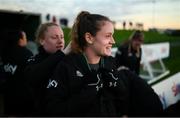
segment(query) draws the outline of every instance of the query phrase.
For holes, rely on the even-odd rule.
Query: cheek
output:
[[[62,44],[63,42],[63,46],[65,46],[65,41],[63,39]]]
[[[136,45],[139,46],[141,45],[141,42],[137,42]]]
[[[97,47],[98,47],[102,49],[106,49],[106,47],[108,43],[104,42],[99,42],[97,43]]]
[[[51,49],[55,48],[56,45],[54,44],[56,43],[51,40],[47,40],[45,41],[44,42],[44,47],[45,47],[49,49]]]
[[[47,40],[46,43],[52,46],[55,46],[56,42],[55,40]]]
[[[106,56],[110,56],[111,54],[111,49],[109,47],[107,50],[107,47],[104,51],[104,53]]]
[[[111,53],[111,50],[107,49],[107,48],[106,44],[102,44],[97,47],[100,53],[104,55],[105,53],[105,55]]]
[[[137,42],[133,42],[132,45],[133,46],[135,47],[139,45],[138,44]]]

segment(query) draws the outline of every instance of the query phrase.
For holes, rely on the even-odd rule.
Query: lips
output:
[[[106,49],[111,50],[112,48],[112,46],[108,46],[107,48],[106,46]]]
[[[62,49],[64,47],[60,45],[61,46],[56,46],[57,49]]]

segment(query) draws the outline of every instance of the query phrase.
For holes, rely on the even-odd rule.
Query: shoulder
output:
[[[124,66],[119,66],[121,67],[116,68],[116,72],[119,76],[123,77],[122,76],[128,79],[128,81],[134,80],[133,81],[140,78],[139,76],[132,72],[129,68]]]
[[[123,43],[125,44],[121,44],[118,48],[120,50],[127,49],[129,45],[129,43]]]
[[[106,57],[103,57],[104,62],[104,66],[105,68],[114,69],[115,67],[115,65],[116,61],[114,57],[110,56]]]
[[[70,53],[70,54],[64,56],[64,59],[63,57],[62,62],[67,62],[71,63],[77,60],[79,56],[79,55],[74,53]]]
[[[66,66],[64,65],[71,67],[69,66],[73,66],[76,62],[77,63],[79,55],[77,54],[71,53],[69,54],[64,56],[62,60],[58,63],[58,66],[62,65]],[[79,59],[79,61],[80,61],[80,60]]]
[[[117,71],[129,71],[129,68],[125,66],[121,66],[117,68]]]
[[[28,58],[27,61],[28,64],[32,64],[38,62],[39,62],[40,57],[38,53],[37,55],[34,55]]]
[[[17,46],[13,49],[15,50],[12,50],[12,54],[13,52],[15,56],[16,55],[20,57],[28,57],[28,58],[34,55],[33,54],[29,49],[28,49],[25,47]]]
[[[117,54],[119,54],[120,55],[128,50],[128,45],[122,45],[118,47]]]
[[[123,66],[119,66],[119,67],[115,69],[116,73],[121,76],[124,76],[126,78],[132,78],[136,77],[129,69],[128,67]]]

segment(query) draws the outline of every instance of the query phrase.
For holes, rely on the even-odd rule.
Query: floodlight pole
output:
[[[152,19],[152,28],[155,28],[155,6],[156,0],[152,0],[153,6]]]

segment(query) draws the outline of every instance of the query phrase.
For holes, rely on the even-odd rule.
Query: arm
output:
[[[64,78],[67,78],[67,69],[59,64],[58,65],[55,71],[54,72],[54,73],[47,87],[47,93],[46,100],[47,102],[46,109],[48,116],[67,116],[68,107],[67,106],[68,96],[67,79]]]
[[[60,52],[62,51],[57,51],[57,52],[51,55],[47,58],[40,62],[36,63],[32,64],[34,63],[28,65],[25,70],[25,75],[29,84],[34,86],[38,86],[40,82],[41,83],[45,78],[49,78],[47,77],[51,76],[52,73],[59,61],[61,61],[64,56],[64,53]]]
[[[135,74],[131,72],[126,70],[125,72],[124,70],[125,75],[127,78],[129,82],[130,99],[130,103],[129,108],[130,108],[129,113],[130,116],[159,116],[162,111],[163,110],[161,102],[158,96],[151,87],[148,83],[141,78],[139,77]]]
[[[73,74],[71,70],[73,67],[69,65],[62,62],[56,69],[56,70],[51,81],[53,80],[57,82],[59,84],[55,87],[49,87],[51,86],[49,83],[48,88],[48,94],[46,99],[47,101],[47,111],[49,116],[84,116],[83,114],[87,115],[88,114],[95,113],[91,111],[97,111],[92,108],[96,108],[96,94],[97,96],[96,86],[87,86],[88,83],[91,83],[93,78],[86,78],[86,76],[82,77],[75,77],[77,76]],[[97,80],[98,79],[95,79],[95,83]]]
[[[135,69],[138,76],[140,74],[140,70],[141,64],[140,66],[142,55],[142,49],[140,47],[140,57],[137,64],[136,69]]]

